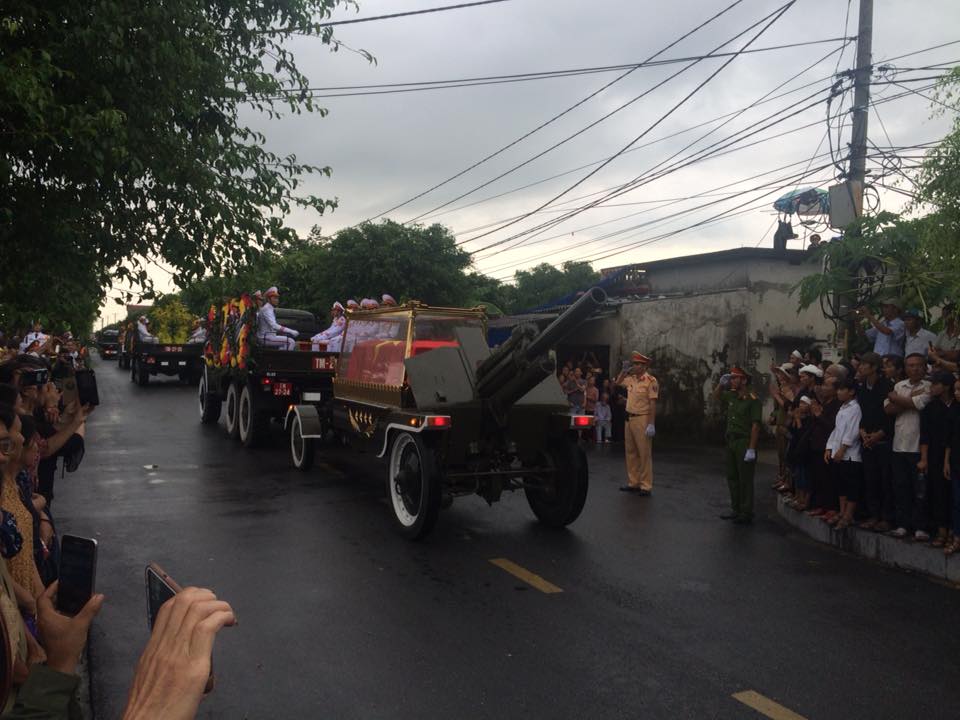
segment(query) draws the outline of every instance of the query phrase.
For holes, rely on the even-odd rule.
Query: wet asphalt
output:
[[[584,514],[567,531],[554,532],[538,526],[521,494],[489,507],[480,499],[458,499],[426,541],[412,544],[395,534],[383,495],[383,473],[356,464],[350,456],[321,457],[310,474],[291,468],[282,432],[267,449],[247,450],[227,438],[222,427],[200,426],[193,388],[165,378],[137,388],[112,361],[97,364],[101,405],[89,422],[87,454],[79,471],[58,479],[54,507],[61,530],[99,540],[98,588],[108,600],[90,636],[94,705],[99,719],[120,718],[136,661],[148,637],[143,571],[154,560],[183,585],[207,586],[236,608],[240,625],[220,632],[215,650],[216,690],[200,705],[202,718],[762,718],[731,695],[750,689],[809,719],[960,717],[960,594],[957,589],[818,546],[780,523],[772,507],[770,465],[758,472],[758,519],[748,528],[718,520],[726,498],[717,448],[655,449],[655,491],[650,499],[621,494],[622,452],[619,445],[590,451],[591,488]],[[563,590],[547,595],[489,562],[504,557]]]

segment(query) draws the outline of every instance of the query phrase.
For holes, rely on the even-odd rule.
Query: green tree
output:
[[[515,273],[515,289],[513,293],[513,311],[517,312],[549,303],[560,299],[572,293],[587,289],[599,280],[599,274],[585,261],[568,261],[563,264],[561,270],[547,263],[542,263],[529,270],[522,270]]]
[[[130,298],[139,287],[151,291],[147,263],[162,260],[184,284],[208,274],[226,275],[251,263],[261,252],[280,250],[297,236],[282,220],[296,206],[324,212],[336,203],[299,192],[304,176],[331,171],[267,151],[264,137],[244,124],[240,111],[251,108],[270,117],[320,110],[307,95],[308,82],[284,42],[291,34],[311,35],[334,50],[338,47],[330,28],[318,26],[340,5],[356,5],[352,0],[264,0],[260,2],[176,0],[129,2],[125,0],[25,0],[0,9],[0,266],[6,270],[0,290],[0,307],[9,319],[31,313],[90,321],[105,290],[118,285]],[[92,296],[93,311],[85,299],[69,301],[57,297],[75,291]],[[30,274],[12,270],[30,266]]]

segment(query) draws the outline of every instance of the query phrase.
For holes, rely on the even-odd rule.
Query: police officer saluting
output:
[[[724,519],[731,519],[738,524],[751,524],[753,517],[754,493],[754,476],[757,456],[756,452],[762,419],[762,405],[756,394],[750,391],[748,383],[749,377],[745,371],[738,367],[733,367],[728,374],[723,375],[713,392],[714,397],[719,400],[726,411],[727,420],[726,435],[726,470],[731,502],[731,511],[720,516]]]
[[[628,484],[620,488],[621,491],[630,492],[643,496],[652,495],[653,476],[652,469],[652,439],[655,435],[656,404],[659,394],[658,381],[646,371],[651,359],[639,352],[634,351],[631,355],[630,368],[623,369],[616,379],[614,384],[624,387],[627,391],[626,414],[624,434]]]

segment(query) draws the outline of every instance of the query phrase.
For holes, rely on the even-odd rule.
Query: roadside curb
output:
[[[788,524],[815,540],[887,565],[924,574],[937,579],[960,585],[960,555],[946,557],[941,550],[927,545],[897,539],[853,527],[838,531],[820,520],[788,507],[784,496],[777,494],[777,511]]]

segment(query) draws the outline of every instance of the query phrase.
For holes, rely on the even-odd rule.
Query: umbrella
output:
[[[777,199],[772,206],[781,213],[804,215],[824,215],[829,214],[830,206],[828,192],[817,188],[807,188],[791,191]]]

